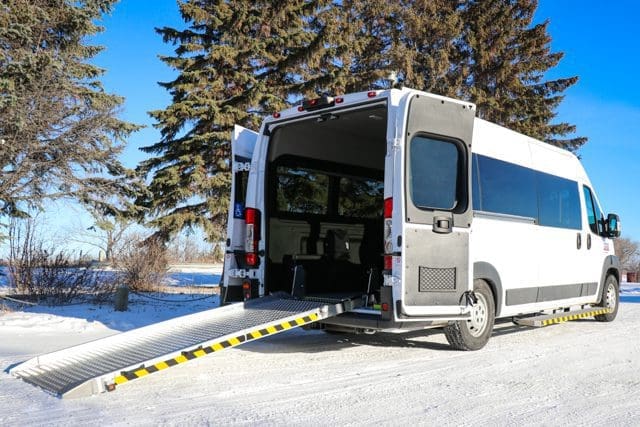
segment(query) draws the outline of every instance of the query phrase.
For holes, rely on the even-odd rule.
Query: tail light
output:
[[[253,267],[257,266],[259,262],[258,251],[258,246],[260,238],[260,211],[253,208],[245,208],[245,222],[246,226],[245,243],[245,261],[248,266]]]
[[[392,222],[393,198],[388,198],[384,200],[383,216],[384,218],[384,270],[392,270],[392,255],[393,250],[392,237]]]
[[[251,285],[250,281],[244,281],[242,285],[243,295],[245,300],[247,300],[251,299]]]

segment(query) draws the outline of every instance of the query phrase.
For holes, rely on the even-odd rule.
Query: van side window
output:
[[[423,136],[416,136],[411,140],[410,149],[410,192],[412,201],[417,208],[452,210],[456,208],[459,202],[458,197],[459,192],[458,183],[461,163],[459,149],[454,142],[435,139]]]
[[[530,169],[510,163],[484,156],[478,155],[478,161],[480,201],[479,209],[483,211],[537,219],[538,213],[535,172]]]
[[[475,210],[481,211],[481,191],[479,183],[478,156],[475,152],[472,156],[472,208]]]
[[[583,189],[588,221],[590,229],[593,233],[598,234],[602,234],[602,214],[596,201],[592,194],[591,190],[586,186],[584,186]]]
[[[581,230],[581,213],[579,195],[579,188],[577,182],[541,172],[537,172],[537,177],[539,204],[539,224],[543,226],[557,227]]]

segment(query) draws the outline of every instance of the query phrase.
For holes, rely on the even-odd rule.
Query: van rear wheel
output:
[[[444,332],[448,342],[454,348],[458,350],[478,350],[485,346],[491,336],[495,318],[495,304],[492,290],[484,280],[474,280],[474,293],[477,299],[477,303],[473,307],[471,311],[471,318],[466,320],[455,321],[445,327]]]
[[[619,304],[619,287],[618,282],[615,276],[610,275],[606,278],[601,299],[599,306],[610,309],[610,313],[594,316],[596,321],[605,322],[611,322],[616,318]]]

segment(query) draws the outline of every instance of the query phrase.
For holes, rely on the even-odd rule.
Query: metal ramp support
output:
[[[353,309],[357,303],[352,300],[340,301],[296,300],[283,293],[176,318],[65,349],[35,357],[11,369],[10,373],[58,397],[80,397],[113,390],[119,385],[194,359],[270,335],[325,319]]]
[[[542,327],[554,324],[557,324],[580,319],[592,317],[598,315],[610,313],[612,309],[606,308],[588,308],[586,309],[542,315],[531,317],[514,318],[514,323],[524,326],[537,327]]]

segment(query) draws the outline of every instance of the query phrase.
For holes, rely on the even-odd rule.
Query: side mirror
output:
[[[620,236],[621,232],[621,225],[620,220],[618,215],[611,213],[607,215],[606,226],[606,236],[612,238],[616,238]]]

